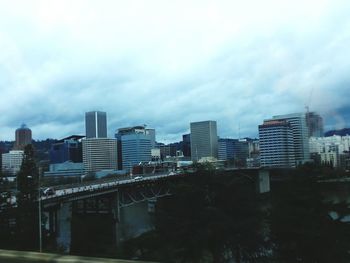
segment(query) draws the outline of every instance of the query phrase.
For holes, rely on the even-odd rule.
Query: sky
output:
[[[25,122],[33,133],[33,139],[62,138],[70,134],[85,134],[84,115],[86,111],[98,110],[107,112],[109,137],[113,137],[117,128],[143,124],[156,129],[158,142],[180,141],[182,134],[189,132],[189,125],[191,121],[216,120],[220,137],[258,137],[258,124],[275,115],[306,111],[306,105],[312,111],[318,111],[325,120],[325,130],[350,127],[350,0],[296,0],[290,1],[270,0],[212,1],[178,0],[174,1],[154,0],[100,0],[38,1],[0,0],[0,140],[14,140],[15,129]]]

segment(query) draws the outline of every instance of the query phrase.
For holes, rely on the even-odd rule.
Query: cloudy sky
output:
[[[300,0],[286,1],[276,0],[204,1],[179,0],[173,1],[155,0],[37,1],[0,0],[0,140],[14,140],[14,130],[24,122],[33,130],[33,139],[60,138],[73,134],[84,134],[84,112],[94,110],[107,111],[109,133],[111,137],[117,128],[133,125],[145,124],[156,129],[158,141],[168,142],[180,140],[181,134],[188,132],[190,121],[210,120],[218,121],[218,133],[223,137],[233,137],[243,136],[257,137],[257,126],[273,115],[305,111],[306,104],[313,111],[318,111],[325,118],[327,129],[350,126],[350,0]]]

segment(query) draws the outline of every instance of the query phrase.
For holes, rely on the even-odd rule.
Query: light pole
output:
[[[42,225],[41,216],[41,193],[40,188],[41,180],[40,182],[41,174],[41,167],[39,167],[38,182],[38,202],[39,224],[39,250],[40,254],[42,251],[42,228],[41,223]]]

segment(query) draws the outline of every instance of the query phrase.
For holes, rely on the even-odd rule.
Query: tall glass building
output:
[[[152,160],[151,150],[154,146],[153,145],[155,142],[155,129],[146,129],[145,126],[136,126],[123,128],[118,129],[115,135],[119,143],[118,150],[121,156],[119,159],[119,169],[127,170],[127,171],[131,170],[133,166],[138,164],[141,162],[148,162]]]
[[[107,138],[107,121],[106,112],[96,111],[92,111],[90,112],[86,112],[85,115],[86,138]]]

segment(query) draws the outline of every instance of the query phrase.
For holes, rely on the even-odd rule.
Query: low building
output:
[[[23,159],[24,151],[22,150],[13,150],[8,153],[6,153],[2,154],[2,172],[5,174],[11,175],[13,176],[17,174],[20,170]]]

